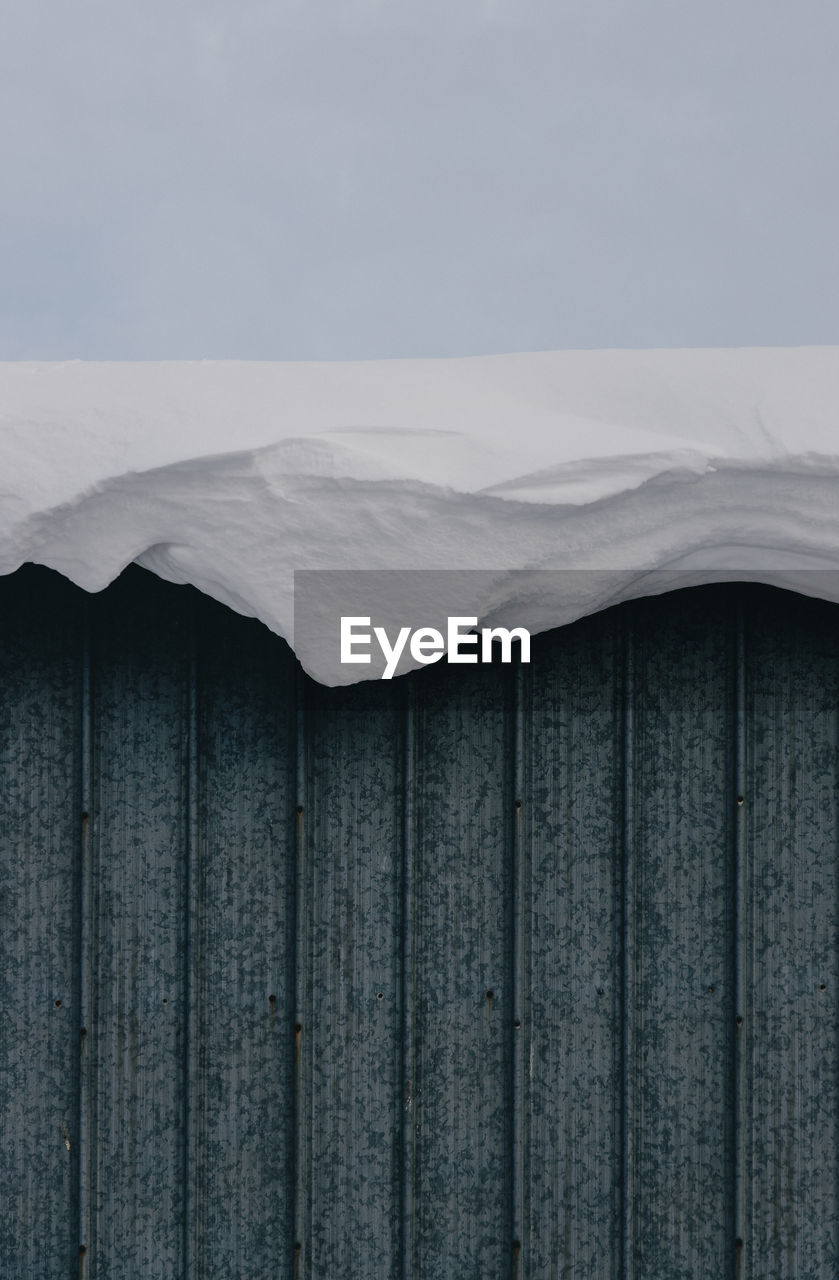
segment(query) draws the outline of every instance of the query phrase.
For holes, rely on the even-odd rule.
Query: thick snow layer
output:
[[[293,569],[481,569],[487,573],[459,575],[454,611],[542,630],[626,597],[677,585],[749,575],[835,598],[839,555],[839,348],[557,352],[463,359],[324,364],[218,363],[0,364],[0,573],[30,561],[52,566],[89,591],[101,589],[133,560],[169,580],[193,585],[293,641]],[[297,646],[304,667],[325,683],[343,683],[376,674],[370,667],[340,667],[337,637],[309,629]],[[411,578],[416,615],[423,614],[422,584],[433,579]],[[541,573],[558,569],[598,570],[587,575]]]

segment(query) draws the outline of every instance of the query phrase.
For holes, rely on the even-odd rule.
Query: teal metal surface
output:
[[[152,1280],[682,1280],[834,1280],[839,1273],[839,673],[836,607],[752,585],[703,588],[627,605],[535,639],[530,668],[433,668],[396,681],[328,691],[305,678],[284,642],[208,600],[133,569],[96,597],[43,570],[29,567],[0,582],[0,1105],[0,1279],[148,1277]]]

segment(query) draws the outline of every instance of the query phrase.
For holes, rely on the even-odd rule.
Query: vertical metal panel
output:
[[[302,1020],[304,1089],[308,1095],[306,1160],[297,1174],[308,1191],[310,1233],[302,1242],[301,1275],[388,1279],[398,1274],[400,1251],[401,1025],[400,941],[401,917],[402,708],[392,689],[378,683],[335,692],[311,687],[306,707],[308,776],[303,821],[307,834],[309,946]]]
[[[732,1156],[731,1125],[733,1050],[733,758],[730,735],[734,697],[735,633],[727,609],[709,613],[702,593],[683,594],[633,608],[632,761],[629,856],[632,864],[631,892],[625,904],[629,1003],[623,1014],[633,1027],[631,1058],[625,1064],[633,1159],[624,1193],[631,1207],[631,1228],[626,1276],[684,1278],[727,1274],[733,1259],[731,1203]]]
[[[743,1280],[770,1275],[820,1278],[839,1274],[839,1094],[837,1090],[839,963],[839,896],[837,890],[837,789],[839,785],[839,667],[836,643],[836,610],[804,599],[780,613],[775,600],[760,595],[751,606],[746,641],[748,731],[747,785],[744,796],[749,909],[744,921],[748,1003],[742,1011],[749,1121],[745,1157],[747,1215],[743,1235]]]
[[[736,636],[736,660],[734,726],[734,788],[735,792],[734,853],[734,1001],[735,1017],[733,1136],[733,1199],[735,1267],[743,1276],[743,1240],[747,1218],[745,1166],[745,1153],[748,1142],[749,1105],[742,1011],[746,1006],[746,988],[745,941],[750,910],[745,852],[746,728],[745,612],[741,598],[734,605]]]
[[[530,670],[435,668],[392,683],[329,691],[306,682],[284,645],[255,624],[138,571],[90,600],[54,575],[30,568],[0,584],[0,850],[3,1139],[0,1143],[0,1278],[133,1275],[182,1280],[236,1275],[421,1280],[789,1276],[836,1280],[839,1212],[839,953],[839,667],[835,655],[836,609],[746,587],[707,589],[615,610],[537,640]],[[83,658],[83,614],[90,613],[91,669]],[[746,616],[745,646],[737,657],[737,610]]]
[[[511,1156],[510,1090],[512,1033],[511,841],[512,823],[510,681],[493,668],[440,668],[432,681],[416,677],[415,776],[416,831],[412,936],[417,1055],[413,1089],[417,1147],[415,1251],[412,1264],[415,1276],[490,1280],[510,1275],[512,1267],[511,1206],[507,1179]]]
[[[603,1278],[617,1276],[620,1260],[621,935],[621,750],[623,655],[621,618],[612,614],[609,623],[587,621],[535,641],[532,668],[525,678],[523,789],[521,809],[525,953],[522,1006],[516,1040],[523,1058],[521,1103],[526,1133],[524,1170],[528,1208],[521,1244],[521,1279],[548,1276]]]
[[[185,619],[175,589],[151,587],[131,577],[97,599],[93,625],[93,799],[91,818],[90,1012],[86,1050],[92,1060],[85,1110],[89,1131],[91,1221],[86,1225],[85,1274],[95,1280],[125,1273],[166,1280],[183,1275],[184,1171],[184,1058],[186,1014],[185,954],[188,719]]]
[[[197,720],[197,788],[191,883],[190,967],[193,996],[189,1062],[190,1124],[189,1190],[190,1248],[188,1275],[196,1280],[220,1280],[232,1276],[270,1276],[293,1255],[293,1066],[290,1052],[294,1014],[294,737],[294,671],[289,652],[279,654],[271,636],[258,624],[241,620],[207,601],[197,601],[195,624],[198,656],[194,673]]]
[[[78,1265],[77,1168],[79,1129],[78,1090],[79,1022],[77,948],[77,850],[81,831],[78,765],[80,698],[81,602],[66,582],[30,596],[27,583],[17,578],[3,594],[0,635],[0,1011],[0,1105],[3,1128],[0,1159],[0,1275],[54,1278],[69,1276]]]
[[[401,1129],[400,1206],[401,1242],[399,1275],[404,1278],[419,1276],[414,1262],[418,1255],[417,1185],[418,1171],[417,1151],[418,1123],[415,1102],[416,1071],[419,1055],[415,973],[417,961],[414,943],[416,928],[415,889],[417,836],[415,783],[416,771],[416,682],[405,681],[404,686],[403,803],[401,884],[400,949],[402,1062],[401,1067],[401,1104],[403,1109]]]

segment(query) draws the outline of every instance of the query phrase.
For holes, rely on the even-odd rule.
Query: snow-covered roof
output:
[[[680,585],[745,575],[799,588],[806,569],[808,590],[834,599],[839,562],[839,347],[824,348],[554,352],[461,359],[299,364],[233,362],[0,364],[0,572],[9,573],[26,561],[50,565],[87,590],[101,590],[132,560],[173,582],[190,583],[242,613],[255,616],[293,643],[293,570],[297,569],[481,569],[465,588],[462,611],[508,618],[536,632],[648,589],[652,570]],[[303,666],[326,684],[365,677],[369,668],[341,669],[335,639],[309,637],[297,647]],[[531,576],[553,569],[598,570],[585,590],[573,575]]]

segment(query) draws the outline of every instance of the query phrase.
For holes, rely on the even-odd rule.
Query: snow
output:
[[[294,642],[293,570],[447,570],[447,574],[404,575],[406,602],[419,620],[434,626],[442,608],[542,631],[622,599],[687,584],[748,576],[839,600],[839,347],[823,348],[556,352],[460,359],[318,364],[228,362],[0,364],[0,573],[10,573],[26,561],[51,566],[88,591],[101,590],[133,560],[172,582],[189,583]],[[305,669],[328,685],[375,676],[374,667],[341,668],[336,636],[311,625],[297,629],[297,652]]]

